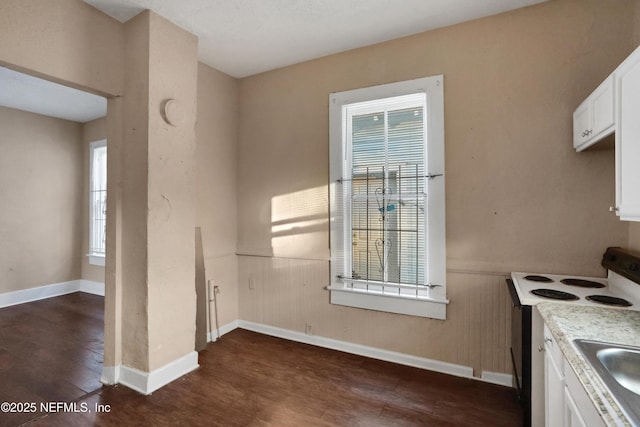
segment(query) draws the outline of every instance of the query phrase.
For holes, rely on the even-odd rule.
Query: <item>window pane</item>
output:
[[[391,111],[388,114],[388,152],[389,170],[397,175],[399,182],[398,191],[402,193],[411,193],[422,192],[424,180],[420,178],[425,174],[424,167],[424,138],[423,107],[414,108]]]
[[[96,191],[91,193],[92,224],[91,243],[90,253],[98,255],[104,255],[105,251],[106,229],[106,190]]]
[[[106,212],[107,190],[107,147],[103,145],[92,147],[91,178],[90,201],[90,226],[91,230],[90,235],[89,249],[91,254],[96,255],[104,255],[106,246]]]
[[[382,265],[384,260],[383,243],[384,238],[380,214],[375,206],[376,201],[368,199],[354,199],[352,203],[352,277],[356,279],[382,281],[384,277]]]
[[[424,204],[425,147],[424,140],[424,110],[422,106],[356,115],[351,118],[351,168],[352,192],[351,211],[352,277],[355,279],[407,284],[424,284],[425,219]]]
[[[93,148],[92,180],[93,189],[94,191],[101,190],[106,190],[106,185],[107,173],[106,169],[107,165],[106,150],[106,146]]]
[[[383,178],[382,172],[385,161],[385,138],[384,115],[383,111],[376,113],[354,116],[352,122],[352,143],[351,147],[352,157],[353,176],[373,178],[375,175],[379,179]],[[373,174],[374,168],[378,175]]]
[[[398,275],[396,282],[407,284],[424,284],[424,269],[425,265],[424,256],[425,241],[424,220],[424,197],[414,199],[402,199],[400,203],[401,208],[398,209],[398,223],[400,224],[399,231],[396,236],[397,242],[397,248],[394,254],[396,256],[395,261],[398,266]]]

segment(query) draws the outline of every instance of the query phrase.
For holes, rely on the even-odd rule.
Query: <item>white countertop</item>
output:
[[[602,307],[546,302],[537,305],[542,317],[552,333],[569,364],[574,371],[607,425],[614,426],[632,426],[624,415],[600,378],[592,369],[581,353],[573,344],[573,339],[583,339],[635,346],[640,346],[640,312],[636,311]]]

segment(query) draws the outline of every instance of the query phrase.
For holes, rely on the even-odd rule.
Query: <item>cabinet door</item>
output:
[[[564,427],[564,393],[565,385],[563,372],[561,367],[557,366],[550,351],[545,351],[545,423],[546,427]]]
[[[640,221],[640,166],[640,120],[637,115],[640,110],[640,50],[636,50],[616,71],[617,89],[619,103],[616,124],[616,196],[617,212],[622,220]]]
[[[579,426],[596,427],[605,427],[605,424],[598,412],[593,402],[589,396],[573,370],[570,366],[565,365],[564,373],[566,390],[564,398],[565,400],[565,427]]]
[[[581,415],[577,405],[574,400],[568,388],[564,387],[564,400],[565,404],[564,409],[564,427],[588,427]]]
[[[591,118],[591,110],[589,100],[585,100],[575,111],[573,114],[573,143],[574,147],[578,152],[587,147],[583,146],[590,140]]]
[[[531,330],[532,328],[531,343],[531,367],[530,371],[531,379],[531,427],[543,427],[545,424],[545,373],[544,328],[544,322],[538,309],[534,306],[531,310],[532,315]]]
[[[593,120],[592,127],[592,135],[594,139],[598,140],[612,133],[614,129],[614,123],[615,119],[614,114],[614,78],[612,74],[593,92],[592,97]]]
[[[582,151],[609,135],[614,131],[615,116],[614,89],[615,82],[613,74],[612,74],[596,88],[592,94],[577,108],[573,115],[573,140],[574,148],[578,151]]]
[[[545,425],[548,427],[562,427],[564,424],[564,391],[565,385],[564,366],[565,364],[564,357],[558,345],[549,328],[545,325],[543,330],[544,338],[544,352],[545,394]]]

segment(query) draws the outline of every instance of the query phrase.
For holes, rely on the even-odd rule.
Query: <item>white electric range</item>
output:
[[[604,252],[601,265],[607,270],[607,277],[588,277],[568,275],[513,272],[506,283],[512,300],[511,324],[511,357],[513,365],[514,385],[517,389],[523,408],[523,426],[544,426],[544,406],[543,391],[544,377],[543,336],[543,326],[542,319],[535,308],[537,304],[544,302],[559,302],[563,304],[580,304],[610,308],[640,311],[640,254],[619,248],[609,248]]]

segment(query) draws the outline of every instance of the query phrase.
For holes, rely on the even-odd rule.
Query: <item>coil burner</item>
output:
[[[536,289],[529,291],[534,295],[544,298],[559,300],[569,301],[573,300],[577,300],[580,298],[573,294],[566,292],[558,290],[552,289],[546,289]]]
[[[547,283],[553,282],[553,279],[550,278],[545,276],[537,275],[528,275],[523,278],[526,280],[532,281],[536,282]]]
[[[606,286],[602,283],[596,282],[590,280],[574,278],[561,279],[560,283],[567,285],[580,287],[585,288],[603,288]]]
[[[632,303],[622,298],[615,297],[611,296],[601,295],[590,295],[586,297],[587,300],[598,303],[611,306],[624,307],[629,307],[633,305]]]

